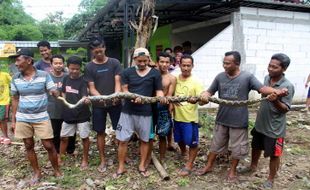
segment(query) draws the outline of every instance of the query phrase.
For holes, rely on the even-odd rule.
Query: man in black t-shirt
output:
[[[106,48],[104,42],[101,38],[95,38],[90,42],[89,47],[93,56],[93,60],[86,65],[85,72],[85,79],[88,83],[89,90],[91,96],[104,95],[109,95],[121,91],[120,78],[121,69],[120,62],[116,59],[108,57],[105,54]],[[107,114],[109,114],[112,124],[113,129],[115,130],[119,119],[121,110],[121,106],[120,102],[115,102],[108,107],[96,104],[97,105],[93,105],[92,115],[93,125],[93,130],[97,132],[97,144],[99,152],[100,160],[100,164],[97,170],[102,173],[106,171],[106,164],[104,156],[105,140],[105,136],[106,122]]]
[[[122,111],[116,131],[116,138],[119,140],[118,155],[119,164],[117,172],[114,174],[114,178],[117,178],[126,172],[124,165],[125,161],[128,143],[133,133],[137,133],[140,140],[140,150],[141,160],[138,169],[141,175],[146,177],[149,175],[146,169],[145,164],[149,147],[149,140],[151,135],[152,121],[152,111],[151,104],[141,104],[141,98],[137,98],[133,101],[126,100],[123,106]],[[136,65],[125,70],[123,72],[121,76],[122,88],[122,92],[129,92],[151,97],[156,91],[156,96],[164,96],[162,89],[161,76],[158,70],[149,67],[150,57],[148,50],[144,48],[137,48],[134,53],[133,58]],[[162,98],[162,103],[166,103],[165,98]]]

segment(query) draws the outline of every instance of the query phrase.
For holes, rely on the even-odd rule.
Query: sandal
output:
[[[272,189],[273,187],[273,182],[269,180],[265,181],[259,188],[260,189]]]
[[[30,187],[31,186],[34,186],[38,184],[40,182],[41,178],[35,177],[33,178],[31,178],[29,182]]]
[[[146,177],[150,177],[148,176],[150,175],[146,169],[144,170],[139,170],[141,169],[138,170],[141,175],[146,178]]]
[[[127,171],[119,172],[118,171],[112,175],[113,179],[117,179],[124,175]]]
[[[238,176],[235,176],[231,177],[228,175],[227,174],[226,181],[229,183],[239,183],[239,181]]]
[[[179,170],[179,175],[182,176],[187,176],[191,174],[192,172],[193,171],[185,167],[183,167],[183,168]]]
[[[207,174],[212,172],[212,170],[207,170],[204,168],[203,168],[199,170],[195,173],[197,176],[203,176]]]

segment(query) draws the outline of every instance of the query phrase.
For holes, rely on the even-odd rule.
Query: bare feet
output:
[[[80,168],[83,172],[84,170],[88,169],[88,162],[84,161],[82,161]]]
[[[54,173],[54,175],[56,178],[63,177],[63,175],[59,170],[55,170]]]
[[[105,163],[101,163],[98,167],[97,170],[99,173],[103,173],[106,172],[107,168]]]

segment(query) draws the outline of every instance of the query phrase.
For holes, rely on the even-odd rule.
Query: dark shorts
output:
[[[256,131],[255,128],[251,131],[251,135],[253,136],[252,143],[251,142],[252,149],[264,150],[264,157],[269,157],[273,156],[274,157],[278,157],[282,155],[283,151],[284,142],[284,138],[272,138],[265,135]]]
[[[118,106],[113,106],[105,108],[103,108],[93,107],[92,119],[93,121],[93,130],[97,132],[105,132],[106,126],[107,113],[108,114],[109,114],[112,124],[113,131],[114,130],[115,130],[117,126],[120,116],[122,107],[120,106],[122,105],[116,105]]]
[[[307,98],[310,98],[310,87],[308,90]]]
[[[199,134],[199,127],[197,123],[190,122],[192,123],[174,121],[174,139],[176,143],[182,142],[190,147],[197,147],[199,142],[199,138],[198,140]]]
[[[156,134],[160,136],[161,137],[166,137],[170,132],[173,125],[172,119],[170,114],[169,111],[169,107],[168,105],[164,105],[158,104],[157,107],[157,113],[156,130]]]

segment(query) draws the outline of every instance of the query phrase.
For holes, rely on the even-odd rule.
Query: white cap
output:
[[[139,56],[146,56],[150,57],[150,55],[149,51],[145,48],[138,48],[136,49],[135,50],[133,56],[133,58],[135,58]]]

